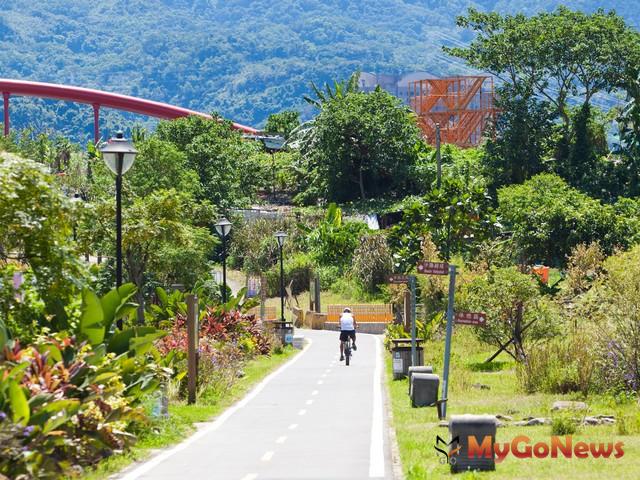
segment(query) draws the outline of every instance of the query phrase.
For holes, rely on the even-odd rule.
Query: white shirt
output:
[[[353,317],[351,313],[346,312],[341,315],[340,320],[340,329],[343,331],[351,331],[355,330],[354,322],[355,324],[355,322]]]

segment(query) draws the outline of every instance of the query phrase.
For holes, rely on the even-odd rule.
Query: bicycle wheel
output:
[[[350,364],[350,359],[351,355],[350,351],[346,351],[348,352],[345,352],[345,362],[346,366],[349,366]]]

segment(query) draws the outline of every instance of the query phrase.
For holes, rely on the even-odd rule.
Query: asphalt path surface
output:
[[[303,351],[267,377],[243,399],[181,443],[130,469],[118,477],[124,480],[150,479],[277,480],[286,479],[307,480],[392,478],[392,469],[382,385],[382,342],[377,336],[360,334],[350,367],[339,361],[338,333],[296,329],[310,341]]]

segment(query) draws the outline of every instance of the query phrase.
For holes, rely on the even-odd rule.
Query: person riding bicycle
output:
[[[356,321],[354,317],[351,312],[350,308],[345,308],[339,320],[340,328],[340,361],[344,361],[344,346],[343,342],[348,340],[350,337],[352,340],[352,347],[354,351],[357,350],[356,343],[356,336],[355,332],[356,326]]]

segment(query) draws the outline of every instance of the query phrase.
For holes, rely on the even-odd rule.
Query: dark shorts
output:
[[[350,337],[355,343],[356,338],[356,334],[355,330],[342,330],[340,333],[340,341],[345,341]]]

